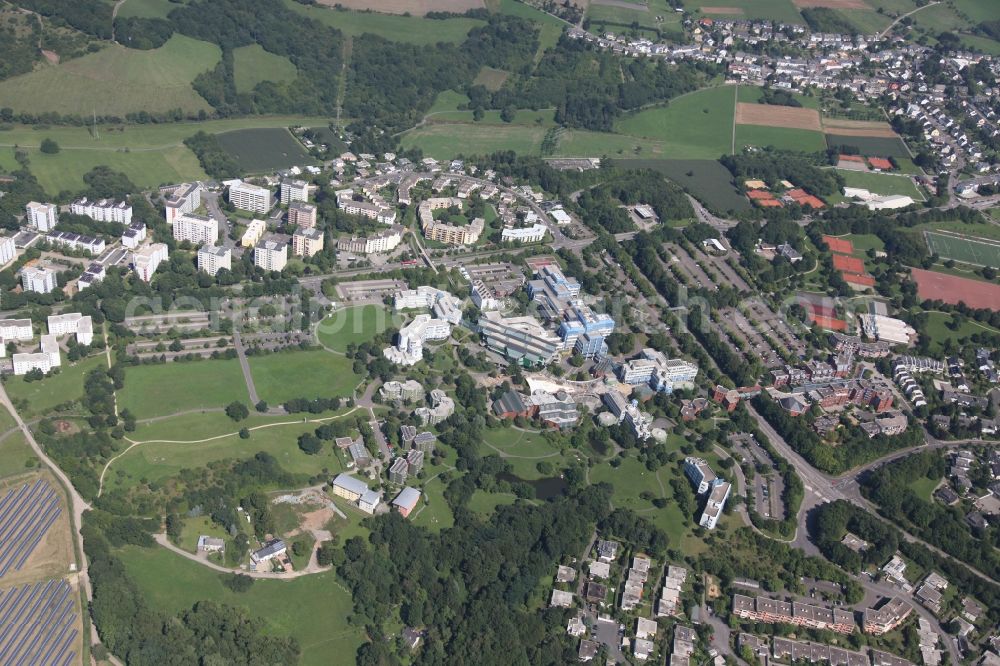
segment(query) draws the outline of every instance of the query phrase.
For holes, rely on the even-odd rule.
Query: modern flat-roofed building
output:
[[[406,459],[401,457],[395,459],[389,471],[389,481],[397,485],[402,485],[406,482],[409,472],[409,467]]]
[[[280,189],[280,203],[286,205],[295,202],[308,202],[309,186],[306,181],[293,179],[286,179],[281,182]]]
[[[562,347],[562,341],[554,334],[542,326],[538,320],[531,316],[513,317],[505,317],[498,312],[489,311],[483,313],[479,321],[481,333],[487,346],[491,349],[506,356],[511,360],[526,365],[544,365],[552,361]]]
[[[317,206],[300,201],[294,201],[289,204],[288,213],[288,224],[300,228],[312,228],[316,226],[317,220]]]
[[[463,205],[461,199],[449,197],[439,197],[425,200],[418,206],[418,214],[423,232],[428,239],[448,244],[459,245],[467,245],[476,244],[485,228],[485,218],[475,218],[470,224],[451,224],[434,219],[434,211],[453,207],[461,209]]]
[[[704,459],[693,457],[686,457],[684,465],[684,470],[689,479],[696,490],[696,494],[701,495],[709,491],[712,485],[717,479],[716,475],[708,463]]]
[[[369,490],[368,486],[361,480],[355,477],[341,473],[332,481],[332,489],[335,495],[351,501],[356,501]]]
[[[365,236],[347,236],[337,239],[337,247],[338,251],[360,254],[372,254],[392,251],[399,245],[405,232],[404,226],[394,224],[387,230]]]
[[[16,340],[22,341],[32,339],[34,336],[33,328],[31,319],[26,318],[24,319],[6,319],[0,320],[0,342],[5,343],[9,341]]]
[[[130,249],[134,249],[147,238],[147,226],[143,223],[138,221],[129,225],[123,232],[121,239],[123,246]]]
[[[172,229],[173,237],[179,241],[188,241],[196,245],[214,244],[219,240],[219,222],[211,217],[188,213],[180,216],[174,222]]]
[[[144,282],[150,282],[156,270],[160,263],[168,258],[168,247],[162,243],[152,243],[152,244],[141,246],[132,253],[132,266],[137,276]]]
[[[414,401],[422,399],[425,393],[423,385],[415,380],[410,379],[403,381],[390,381],[383,384],[380,389],[380,395],[384,400],[393,401],[397,400],[408,401]]]
[[[565,276],[557,264],[546,264],[538,269],[535,279],[527,282],[527,291],[530,298],[537,303],[543,317],[549,320],[557,320],[570,307],[571,303],[580,298],[581,284],[574,278]]]
[[[75,312],[49,316],[47,320],[48,331],[50,335],[60,337],[65,335],[74,334],[78,343],[82,345],[90,345],[93,340],[93,322],[90,316]]]
[[[292,237],[292,243],[293,253],[297,256],[310,257],[323,250],[324,244],[324,234],[321,230],[314,228],[298,228],[294,233]]]
[[[241,245],[246,248],[255,247],[259,242],[266,231],[267,227],[265,221],[257,219],[253,219],[247,226],[241,238]]]
[[[232,253],[229,248],[212,245],[204,245],[199,250],[197,256],[198,268],[210,275],[215,276],[222,269],[231,270],[231,259]]]
[[[442,422],[453,414],[455,410],[455,401],[441,389],[433,389],[430,393],[430,399],[431,407],[419,407],[414,411],[414,415],[419,419],[422,425],[435,425]]]
[[[71,213],[88,217],[100,222],[112,222],[127,225],[131,223],[133,211],[132,206],[125,201],[118,202],[108,199],[102,199],[92,202],[85,197],[73,202],[70,206]]]
[[[656,391],[671,393],[676,384],[689,383],[696,378],[698,371],[698,366],[693,363],[680,359],[667,359],[663,353],[650,348],[643,348],[640,358],[627,361],[619,367],[619,378],[623,383],[631,385],[647,384]]]
[[[12,237],[0,236],[0,267],[14,260],[16,254],[16,248],[14,240]]]
[[[284,554],[287,550],[286,545],[281,539],[276,539],[266,543],[264,547],[256,551],[251,554],[251,560],[254,565],[269,561]]]
[[[45,236],[45,240],[53,245],[73,250],[80,250],[88,252],[95,256],[100,254],[106,249],[106,244],[104,240],[100,238],[78,234],[74,232],[68,232],[55,230],[50,232]]]
[[[92,262],[78,280],[77,285],[78,290],[82,290],[90,287],[102,281],[106,276],[106,269],[101,263]]]
[[[229,188],[229,201],[235,207],[244,210],[264,214],[268,212],[272,206],[272,194],[269,189],[243,182],[233,184]]]
[[[572,349],[577,353],[586,358],[591,358],[595,356],[602,358],[607,352],[606,337],[614,331],[615,321],[611,316],[605,313],[595,313],[591,307],[576,299],[564,313],[564,318],[558,329],[558,333],[564,342],[564,349]]]
[[[545,225],[537,223],[528,227],[504,228],[501,233],[501,241],[506,242],[529,243],[543,241],[548,230]]]
[[[56,272],[47,268],[30,266],[22,269],[21,276],[22,286],[24,290],[44,294],[52,292],[56,287]]]
[[[31,353],[17,353],[12,356],[14,375],[23,375],[36,369],[46,373],[52,369],[61,365],[60,350],[56,336],[51,334],[40,336],[40,351]]]
[[[420,497],[420,491],[411,487],[404,487],[392,502],[393,507],[405,518],[409,516],[416,507]]]
[[[284,269],[287,263],[288,247],[286,243],[271,239],[258,243],[254,249],[254,261],[255,265],[264,270],[273,271],[280,271]]]
[[[201,183],[187,183],[161,188],[160,192],[164,199],[165,219],[168,224],[173,224],[174,220],[181,215],[193,212],[201,206],[201,197],[203,190]]]
[[[723,510],[731,490],[731,484],[718,479],[713,483],[707,498],[706,505],[699,520],[699,525],[708,529],[714,529]]]
[[[750,597],[734,594],[732,612],[736,617],[768,623],[778,623],[798,625],[820,630],[829,630],[844,634],[851,634],[857,626],[852,612],[841,608],[821,606],[797,602],[793,603],[766,597]]]
[[[383,353],[389,361],[402,365],[414,365],[423,359],[423,344],[429,340],[444,340],[451,334],[451,325],[448,321],[441,319],[433,319],[430,315],[420,314],[415,317],[413,321],[402,328],[397,335],[396,346],[384,348]]]
[[[900,597],[894,597],[875,607],[866,608],[863,614],[863,628],[865,633],[876,635],[881,635],[893,630],[902,624],[912,611],[912,606]]]
[[[41,232],[45,233],[54,229],[58,223],[58,205],[50,203],[42,203],[31,201],[26,206],[26,221],[27,225]]]

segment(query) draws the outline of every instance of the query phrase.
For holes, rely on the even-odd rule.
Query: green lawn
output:
[[[13,146],[27,151],[31,162],[31,170],[45,190],[52,196],[63,190],[78,191],[84,187],[83,175],[95,166],[106,165],[123,172],[140,187],[151,188],[167,183],[207,178],[196,157],[182,142],[200,130],[215,134],[249,128],[279,128],[293,125],[326,126],[328,120],[323,118],[292,116],[275,116],[193,122],[157,124],[100,126],[96,138],[90,128],[63,126],[40,129],[29,126],[16,126],[0,131],[0,167],[8,170],[19,168],[14,161]],[[59,144],[61,151],[54,155],[43,154],[38,149],[44,138],[51,138]]]
[[[197,552],[197,545],[199,537],[203,535],[227,539],[229,536],[225,530],[215,523],[207,516],[184,518],[179,545],[183,549],[193,553]]]
[[[636,24],[642,28],[667,32],[680,32],[681,14],[676,11],[662,0],[652,0],[651,2],[633,1],[627,5],[598,4],[592,1],[587,8],[587,16],[590,20],[592,25],[591,31],[601,32],[605,29],[612,32]]]
[[[908,487],[915,492],[918,497],[927,501],[931,500],[933,491],[937,487],[941,480],[939,479],[929,479],[925,477],[922,477],[908,484]]]
[[[467,155],[483,155],[502,150],[511,150],[523,155],[538,154],[546,130],[540,127],[536,128],[515,125],[501,126],[451,123],[426,125],[409,131],[402,135],[401,144],[404,149],[419,148],[428,156],[441,160],[450,159],[460,154]]]
[[[297,166],[317,163],[295,136],[286,128],[263,128],[241,129],[218,134],[218,142],[237,162],[243,172],[260,173]]]
[[[764,89],[759,86],[753,85],[740,85],[738,93],[738,101],[742,103],[756,103],[763,97]],[[793,99],[799,102],[804,108],[819,109],[820,103],[820,98],[815,95],[805,95],[790,91],[781,91],[790,93]]]
[[[261,398],[273,406],[295,398],[346,397],[351,395],[361,378],[352,372],[352,362],[345,357],[320,350],[309,351],[284,352],[250,357],[249,361],[256,389]]]
[[[482,85],[489,90],[494,92],[500,89],[509,76],[509,72],[499,69],[486,66],[481,68],[473,82],[474,85]]]
[[[846,237],[852,242],[856,254],[862,254],[869,249],[874,249],[877,251],[884,251],[884,243],[876,234],[852,234]]]
[[[441,20],[429,19],[417,16],[407,16],[368,12],[344,11],[316,6],[306,6],[294,0],[285,0],[285,6],[312,19],[338,29],[347,35],[358,37],[364,34],[372,34],[389,40],[429,46],[441,42],[461,43],[472,28],[484,25],[484,21],[462,17]]]
[[[266,81],[281,83],[290,82],[297,76],[297,70],[295,66],[287,57],[276,55],[264,50],[260,45],[256,44],[250,46],[240,47],[234,50],[234,76],[237,93],[250,93],[257,84]]]
[[[498,506],[502,506],[514,504],[517,500],[516,496],[512,494],[502,493],[488,493],[477,489],[467,504],[467,509],[484,516],[488,516],[494,512]]]
[[[0,478],[23,473],[28,469],[26,464],[30,459],[37,464],[37,459],[23,434],[19,432],[15,432],[0,441]]]
[[[451,527],[454,523],[454,517],[443,495],[446,486],[438,479],[434,479],[426,484],[421,490],[422,496],[417,507],[410,516],[414,524],[435,532]]]
[[[170,11],[178,7],[180,3],[179,0],[127,0],[118,8],[117,18],[166,18]]]
[[[139,428],[131,437],[135,441],[149,442],[135,447],[116,461],[109,469],[104,482],[112,487],[118,486],[127,487],[140,479],[161,480],[175,475],[182,469],[200,467],[221,459],[246,459],[263,450],[275,457],[286,471],[298,474],[314,475],[325,469],[338,473],[341,469],[340,454],[331,443],[325,441],[322,451],[315,455],[307,455],[298,448],[297,439],[300,434],[314,431],[320,423],[302,423],[300,418],[291,416],[273,417],[256,417],[237,423],[227,419],[228,425],[215,418],[210,421],[215,431],[207,435],[197,434],[150,437],[148,427]],[[219,416],[194,414],[173,419],[179,429],[198,420]],[[236,432],[244,426],[251,430],[249,439],[241,439]],[[150,439],[175,439],[175,442],[157,442]],[[275,424],[268,427],[255,427],[267,423]],[[211,437],[211,441],[192,441]]]
[[[925,329],[933,343],[931,347],[932,353],[938,351],[947,339],[951,339],[956,343],[960,345],[974,334],[979,333],[987,333],[1000,334],[1000,332],[986,325],[968,319],[956,330],[952,330],[948,325],[952,320],[951,315],[937,312],[927,313],[928,321]]]
[[[754,125],[736,125],[736,148],[738,152],[745,146],[764,147],[771,146],[783,150],[809,152],[824,152],[826,148],[825,136],[822,132],[810,130],[791,128],[770,127]]]
[[[728,211],[749,211],[750,205],[746,197],[734,187],[732,174],[717,160],[681,160],[659,159],[641,160],[614,162],[618,166],[653,169],[662,173],[701,201],[712,210],[724,215]]]
[[[703,89],[671,100],[666,106],[652,108],[624,118],[616,124],[616,129],[620,134],[662,140],[667,157],[678,159],[714,159],[731,152],[736,92],[735,87],[723,86]]]
[[[439,93],[436,98],[434,103],[428,111],[427,115],[430,116],[445,111],[457,111],[461,105],[465,105],[470,102],[470,98],[464,94],[453,90],[446,90]]]
[[[238,359],[228,359],[135,366],[126,369],[125,386],[118,394],[119,408],[127,408],[139,419],[174,414],[182,411],[209,408],[221,408],[233,401],[250,402]]]
[[[843,177],[847,187],[863,188],[880,195],[908,195],[916,201],[923,201],[925,197],[910,177],[899,175],[869,172],[861,172],[841,169],[836,172]]]
[[[22,399],[28,401],[28,408],[20,411],[23,416],[48,414],[57,405],[78,400],[83,396],[85,375],[95,368],[106,368],[106,359],[104,353],[70,364],[63,358],[64,363],[59,369],[59,373],[45,378],[39,381],[26,382],[23,377],[10,375],[5,382],[5,389],[12,400]]]
[[[671,545],[675,547],[679,546],[687,533],[680,510],[672,498],[672,489],[669,484],[670,479],[679,474],[679,467],[672,469],[668,466],[663,467],[656,473],[648,471],[635,457],[628,457],[617,469],[608,463],[603,463],[590,469],[589,478],[591,483],[610,483],[614,489],[613,500],[615,507],[632,509],[658,526],[668,534]],[[650,502],[639,496],[647,491],[655,497],[668,497],[668,504],[664,509],[658,509]],[[661,491],[657,473],[662,481],[665,493]]]
[[[348,345],[361,343],[384,331],[387,327],[399,325],[400,318],[381,306],[367,305],[339,309],[320,322],[316,330],[317,336],[321,344],[335,351],[344,352]]]
[[[302,650],[301,666],[346,666],[354,664],[356,650],[364,640],[362,629],[346,624],[352,608],[350,595],[337,580],[333,572],[311,575],[288,581],[257,580],[248,592],[236,594],[221,584],[221,574],[157,546],[149,549],[128,547],[118,551],[127,571],[136,582],[150,605],[159,611],[173,615],[189,609],[198,601],[210,600],[244,608],[251,614],[264,620],[269,630],[280,635],[290,635],[297,639]]]
[[[987,266],[996,267],[1000,266],[1000,247],[995,242],[959,237],[932,232],[926,232],[924,235],[930,251],[945,259],[950,259],[975,266]]]
[[[187,112],[211,111],[209,104],[192,89],[191,83],[197,75],[214,67],[221,57],[221,51],[216,45],[175,34],[163,47],[152,50],[133,50],[117,45],[109,46],[96,53],[55,65],[43,66],[35,71],[0,82],[0,106],[31,113],[55,112],[89,118],[93,114],[123,116],[127,113],[140,111],[164,112],[179,108]]]
[[[523,109],[515,112],[514,118],[509,122],[502,120],[500,116],[500,111],[484,111],[482,119],[474,121],[474,112],[470,110],[444,110],[436,112],[432,115],[428,114],[427,119],[428,123],[456,123],[480,125],[497,125],[502,126],[519,125],[533,127],[550,127],[555,126],[554,116],[556,112],[551,109],[535,111],[528,109]]]

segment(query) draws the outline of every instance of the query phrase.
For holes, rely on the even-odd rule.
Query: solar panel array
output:
[[[75,642],[78,631],[75,627],[74,597],[70,585],[64,580],[52,580],[45,582],[31,584],[0,591],[0,664],[11,666],[68,666],[76,659]]]
[[[8,491],[0,501],[0,578],[12,570],[18,572],[60,514],[58,495],[45,480],[39,479],[33,484],[26,484]],[[0,663],[6,663],[1,658]]]

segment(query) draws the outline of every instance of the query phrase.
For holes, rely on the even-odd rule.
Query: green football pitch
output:
[[[949,233],[925,231],[925,236],[929,250],[944,259],[950,259],[963,263],[978,266],[1000,267],[1000,241],[979,238]]]

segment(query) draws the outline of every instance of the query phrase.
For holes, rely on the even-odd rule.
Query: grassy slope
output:
[[[352,372],[352,362],[347,358],[322,350],[318,351],[290,352],[253,356],[249,360],[256,388],[262,400],[274,405],[299,397],[313,398],[322,397],[349,396],[361,378]]]
[[[267,52],[259,45],[255,44],[250,46],[241,47],[234,50],[234,76],[236,88],[239,93],[250,93],[256,85],[264,81],[285,82],[293,80],[297,75],[297,70],[295,66],[288,58]]]
[[[95,112],[100,115],[123,115],[137,111],[163,112],[178,108],[188,112],[212,109],[193,89],[191,83],[197,75],[213,67],[221,57],[221,50],[213,44],[175,35],[161,48],[148,51],[131,50],[117,45],[109,46],[96,53],[0,82],[0,106],[33,113],[50,112],[88,116]]]
[[[356,306],[335,311],[318,325],[316,332],[321,343],[325,346],[336,351],[344,352],[349,344],[358,344],[370,339],[390,325],[399,325],[391,320],[389,312],[384,308],[373,306]]]
[[[63,356],[63,363],[58,374],[39,381],[27,382],[21,377],[10,376],[4,385],[9,396],[13,399],[26,399],[29,403],[29,408],[22,413],[26,415],[43,415],[59,404],[80,399],[83,395],[84,377],[93,369],[106,367],[106,360],[103,354],[99,354],[70,365]]]
[[[667,106],[652,108],[622,119],[617,123],[616,130],[622,134],[661,140],[668,149],[668,158],[713,159],[730,152],[735,98],[736,93],[732,87],[717,87],[704,89],[671,100]]]
[[[281,635],[290,635],[298,639],[302,650],[301,666],[323,665],[344,666],[355,663],[356,648],[363,642],[362,631],[347,624],[346,619],[351,611],[351,595],[337,582],[334,573],[317,574],[290,581],[256,581],[249,591],[239,595],[221,585],[221,575],[159,547],[148,549],[129,547],[119,552],[129,574],[134,578],[150,604],[165,613],[175,614],[188,609],[199,600],[211,600],[244,608],[253,615],[262,619],[271,631]]]
[[[736,149],[740,150],[743,146],[753,146],[762,147],[771,146],[784,150],[811,152],[822,152],[826,150],[826,141],[822,132],[802,129],[758,126],[754,125],[737,125],[736,134]]]

